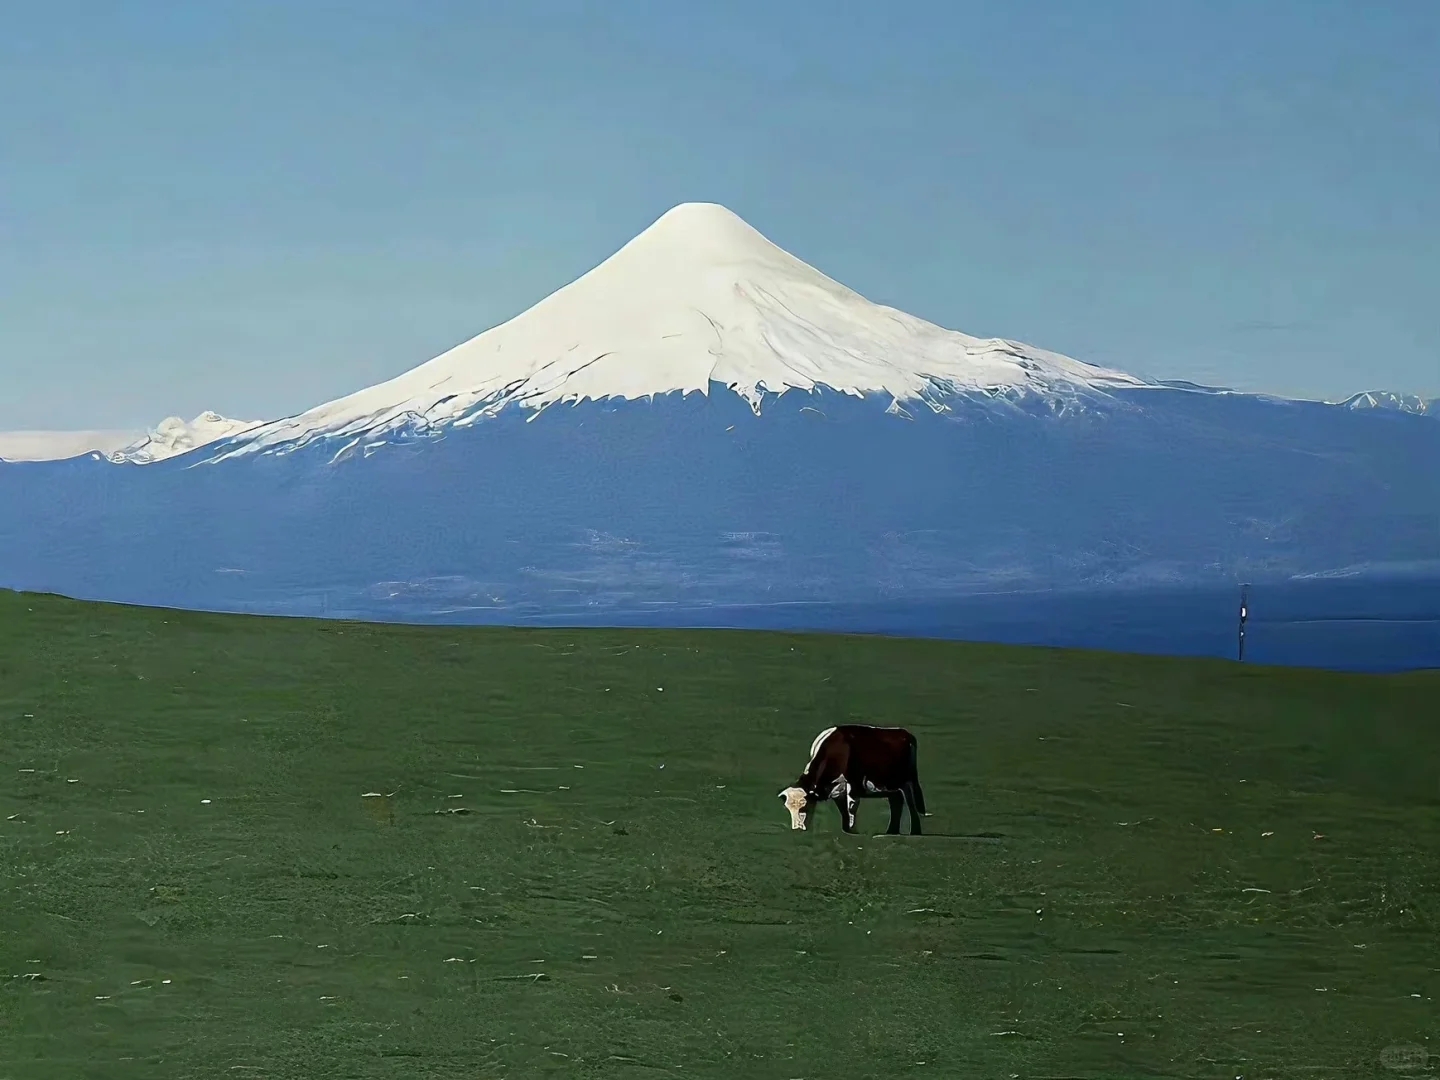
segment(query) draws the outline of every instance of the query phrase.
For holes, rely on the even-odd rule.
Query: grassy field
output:
[[[893,640],[753,634],[370,627],[131,610],[0,592],[0,1078],[697,1077],[857,1080],[868,1077],[1392,1077],[1440,1032],[1440,676],[1361,677],[1176,660]],[[883,837],[884,802],[861,803],[859,835],[845,836],[829,806],[808,833],[792,833],[776,792],[799,774],[816,731],[842,720],[908,725],[919,736],[928,836]]]

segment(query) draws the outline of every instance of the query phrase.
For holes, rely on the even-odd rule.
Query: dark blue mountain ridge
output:
[[[464,430],[402,432],[382,449],[338,459],[324,440],[291,453],[197,464],[204,451],[144,467],[85,460],[0,466],[0,584],[137,603],[389,619],[463,614],[476,608],[540,614],[682,605],[918,600],[1008,589],[1197,584],[1280,579],[1361,568],[1440,571],[1440,429],[1418,417],[1392,413],[1353,414],[1320,404],[1148,390],[1121,397],[1117,407],[1057,418],[970,402],[952,412],[895,416],[880,401],[819,390],[776,395],[757,416],[746,402],[717,386],[712,393],[552,406],[536,417],[517,405]]]

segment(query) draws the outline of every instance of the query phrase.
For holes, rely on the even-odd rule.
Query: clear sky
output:
[[[875,300],[973,334],[1005,336],[1128,370],[1298,396],[1331,397],[1376,387],[1440,395],[1440,4],[1433,0],[984,0],[591,0],[206,0],[51,1],[7,6],[0,38],[0,428],[135,427],[209,408],[244,418],[277,417],[396,374],[518,312],[585,271],[679,201],[721,201],[791,252]]]

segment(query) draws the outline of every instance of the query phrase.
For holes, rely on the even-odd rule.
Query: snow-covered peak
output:
[[[758,408],[764,394],[826,387],[849,395],[882,394],[901,402],[924,398],[935,406],[947,393],[971,391],[1071,395],[1146,384],[1135,377],[1006,340],[974,338],[871,302],[776,246],[731,211],[713,203],[688,203],[675,207],[600,265],[510,320],[393,379],[288,418],[262,425],[219,448],[216,458],[292,448],[320,438],[340,440],[339,449],[405,427],[429,429],[473,423],[513,402],[537,410],[558,402],[611,398],[639,399],[670,393],[709,392],[712,382],[726,386]]]
[[[188,423],[180,417],[170,417],[160,422],[154,429],[132,442],[107,454],[109,460],[116,463],[148,464],[184,454],[222,439],[242,434],[259,426],[261,422],[238,420],[224,417],[212,411],[204,411]]]

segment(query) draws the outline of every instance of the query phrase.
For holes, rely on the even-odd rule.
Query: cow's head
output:
[[[809,808],[813,800],[803,788],[796,786],[784,788],[779,794],[779,798],[783,800],[791,818],[792,830],[805,830]]]

